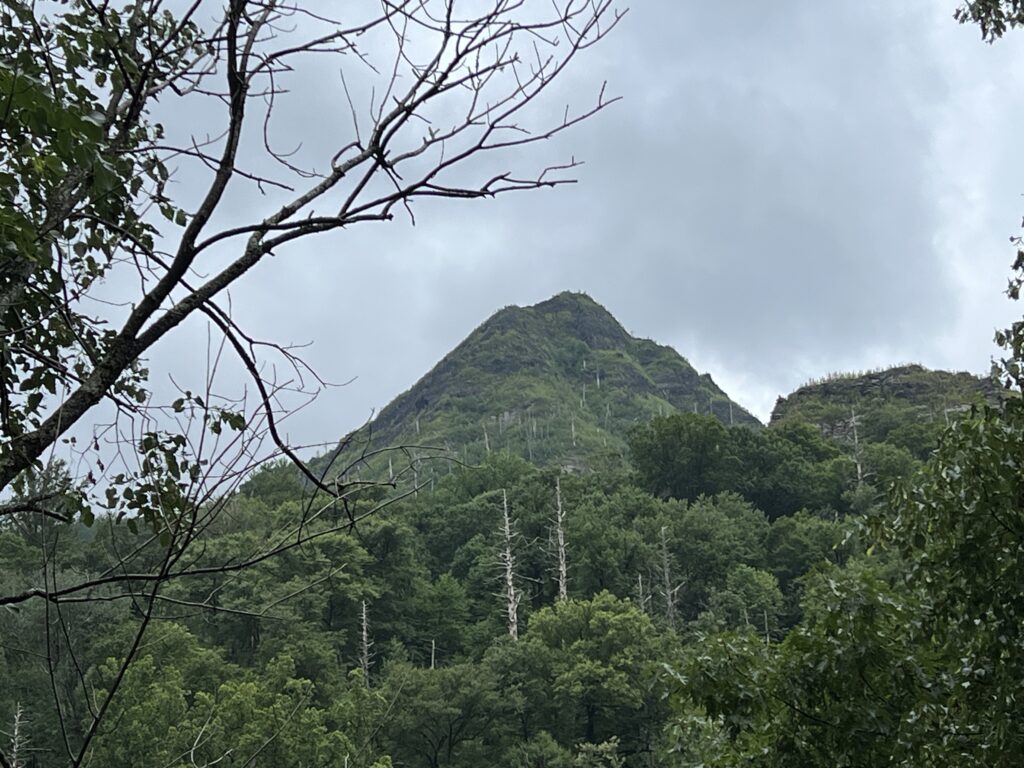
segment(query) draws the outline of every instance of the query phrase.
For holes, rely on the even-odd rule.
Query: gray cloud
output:
[[[604,78],[623,101],[572,133],[513,160],[554,161],[573,155],[586,160],[577,186],[485,201],[447,201],[417,205],[417,227],[401,221],[328,235],[282,252],[233,292],[236,316],[257,333],[280,342],[314,342],[305,355],[326,378],[354,383],[328,393],[291,422],[292,435],[302,441],[333,440],[411,384],[490,313],[509,303],[533,303],[563,289],[587,290],[635,333],[671,344],[764,418],[776,396],[830,370],[865,368],[915,359],[933,366],[983,370],[991,351],[991,330],[1013,314],[999,296],[1011,255],[1005,240],[1018,222],[1024,171],[1014,153],[1024,88],[1019,75],[1024,35],[985,47],[974,30],[956,26],[948,8],[917,0],[894,7],[881,3],[647,3],[633,8],[616,33],[588,55],[555,92],[550,108],[557,115],[566,101],[585,105]],[[281,130],[303,136],[310,156],[336,138],[317,128],[308,109],[282,116]],[[194,342],[199,327],[157,351],[160,364],[172,369]]]

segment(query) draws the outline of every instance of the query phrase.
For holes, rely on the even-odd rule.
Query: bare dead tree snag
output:
[[[648,612],[650,597],[645,587],[642,573],[637,573],[637,605],[644,613]]]
[[[503,514],[501,527],[502,543],[502,549],[499,558],[503,571],[506,618],[508,633],[514,640],[518,640],[518,606],[521,599],[521,594],[516,585],[515,565],[516,561],[513,549],[513,525],[509,511],[507,493],[503,488],[502,493]]]
[[[558,563],[557,579],[558,587],[558,600],[566,600],[568,596],[567,591],[568,576],[564,526],[565,514],[563,509],[560,488],[560,478],[556,478],[556,505],[555,526]]]
[[[855,465],[857,478],[857,488],[859,489],[863,484],[864,480],[863,457],[863,452],[858,433],[858,422],[860,417],[857,415],[855,409],[851,408],[851,424],[853,440],[853,457]]]
[[[670,627],[674,627],[676,622],[676,605],[677,595],[683,584],[673,586],[673,578],[671,564],[671,557],[668,546],[667,528],[663,525],[660,531],[660,565],[662,580],[662,593],[665,603],[665,615],[666,621]]]
[[[372,642],[370,638],[367,600],[361,600],[360,621],[360,653],[359,662],[364,684],[368,689],[370,686],[370,671]]]

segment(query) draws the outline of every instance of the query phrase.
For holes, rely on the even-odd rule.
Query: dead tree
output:
[[[503,513],[501,528],[502,546],[499,558],[503,570],[505,607],[507,627],[509,634],[514,640],[518,640],[518,608],[521,598],[521,592],[517,589],[515,569],[516,561],[513,549],[514,528],[508,507],[507,492],[502,489]]]
[[[857,476],[857,488],[861,487],[864,481],[863,454],[859,439],[858,428],[858,423],[859,417],[856,413],[854,408],[851,407],[851,422],[853,445],[853,458],[855,465]]]
[[[25,714],[21,703],[16,703],[12,726],[9,738],[10,743],[7,760],[7,764],[12,768],[23,768],[28,765],[26,757],[29,750],[29,741],[25,731]]]
[[[562,504],[560,488],[560,478],[556,478],[556,512],[554,521],[555,525],[557,556],[557,568],[558,600],[566,600],[568,596],[567,591],[568,576],[564,526],[565,514]]]
[[[361,601],[360,622],[360,653],[359,662],[362,673],[364,684],[368,689],[370,686],[370,676],[371,654],[372,642],[370,638],[368,614],[368,607],[365,599]]]
[[[645,587],[642,573],[637,573],[637,605],[644,613],[648,612],[650,601],[650,596]]]
[[[667,528],[663,525],[660,531],[660,567],[662,579],[661,591],[665,602],[665,619],[670,628],[676,626],[676,602],[678,593],[683,584],[673,585],[673,577],[671,565],[671,557],[668,546]]]

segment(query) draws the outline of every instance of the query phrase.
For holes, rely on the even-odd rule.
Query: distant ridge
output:
[[[564,292],[530,307],[508,306],[492,315],[407,391],[387,405],[361,435],[350,436],[348,451],[362,450],[367,438],[376,447],[406,445],[433,446],[469,463],[481,460],[488,452],[506,450],[540,465],[555,464],[578,470],[624,466],[627,434],[634,425],[678,410],[713,415],[724,423],[760,428],[760,422],[671,347],[631,336],[605,308],[583,293]]]
[[[922,460],[934,446],[938,435],[949,422],[970,411],[972,405],[999,400],[1001,390],[990,378],[976,376],[970,373],[928,369],[918,364],[907,364],[858,374],[834,374],[801,387],[786,397],[780,397],[774,406],[769,423],[773,428],[789,422],[805,422],[817,426],[824,434],[850,441],[856,420],[859,439],[871,442],[888,442],[906,447]]]

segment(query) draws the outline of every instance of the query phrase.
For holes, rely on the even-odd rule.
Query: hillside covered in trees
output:
[[[399,396],[360,432],[347,438],[336,461],[347,467],[364,449],[414,444],[434,451],[421,451],[473,464],[493,451],[506,451],[541,465],[558,465],[579,470],[626,467],[626,435],[633,426],[678,410],[714,416],[724,423],[760,427],[758,420],[728,397],[707,374],[700,374],[672,348],[631,336],[606,309],[585,294],[564,292],[531,307],[505,307],[482,324],[408,391]]]
[[[505,309],[482,326],[419,383],[383,411],[372,431],[405,447],[363,462],[364,473],[390,472],[340,501],[321,494],[287,462],[267,466],[217,506],[183,570],[160,592],[150,631],[131,666],[120,665],[136,621],[133,581],[106,583],[111,561],[144,573],[157,538],[101,514],[92,526],[16,518],[0,532],[0,573],[11,599],[0,618],[3,635],[1,710],[16,727],[24,765],[57,765],[101,691],[118,684],[107,727],[95,738],[89,759],[105,766],[220,764],[393,766],[619,766],[875,764],[899,737],[912,755],[933,732],[908,728],[922,706],[941,709],[958,689],[951,646],[935,646],[925,655],[902,656],[902,612],[922,611],[930,598],[904,585],[906,569],[931,550],[931,516],[906,551],[884,543],[891,527],[912,525],[917,493],[948,494],[941,457],[964,451],[1004,416],[985,379],[905,368],[811,385],[780,401],[769,427],[763,427],[670,349],[632,338],[587,296],[562,294],[531,309]],[[82,601],[34,602],[40,551],[56,569],[51,591],[84,580],[92,584]],[[417,431],[449,449],[417,457],[405,444]],[[983,665],[980,649],[966,674],[986,682],[1009,674]],[[32,482],[59,487],[59,465]],[[822,740],[838,727],[849,728],[853,742]],[[886,493],[910,479],[921,490]],[[825,763],[825,754],[847,754],[847,762]],[[913,690],[892,690],[909,674]]]
[[[472,230],[442,207],[573,184],[581,160],[538,148],[619,101],[599,81],[580,102],[581,80],[563,80],[624,18],[612,0],[469,3],[452,0],[340,4],[239,0],[180,3],[6,0],[0,17],[0,768],[477,768],[771,768],[1019,766],[1024,752],[1024,320],[998,331],[991,378],[908,366],[823,377],[780,399],[765,426],[672,348],[634,337],[585,293],[498,311],[369,424],[309,459],[280,424],[325,385],[289,342],[260,339],[242,320],[281,303],[292,313],[307,294],[286,295],[274,281],[301,274],[306,292],[338,305],[363,290],[370,306],[393,288],[382,278],[354,280],[352,262],[325,278],[338,253],[383,254],[394,240],[362,241],[352,230],[440,215],[446,237],[417,239],[407,252],[443,263],[445,301],[456,278],[444,252],[510,241],[518,259],[541,242],[510,227]],[[856,96],[832,80],[795,82],[784,75],[817,67],[816,49],[767,69],[773,89],[756,88],[724,67],[693,114],[734,106],[737,125],[764,124],[768,155],[711,122],[695,133],[656,108],[684,101],[647,60],[648,38],[621,49],[653,81],[641,122],[613,134],[630,172],[615,179],[615,194],[637,205],[578,205],[559,242],[589,257],[599,243],[642,291],[658,279],[673,303],[714,286],[713,301],[769,298],[788,310],[812,257],[828,301],[859,322],[877,305],[867,291],[913,271],[846,272],[888,254],[972,236],[989,218],[967,182],[950,200],[968,206],[969,228],[947,231],[922,203],[958,134],[925,125],[972,102],[917,100],[912,77],[877,91],[897,68],[924,72],[918,87],[999,93],[983,81],[918,65],[910,11],[879,45],[856,23],[849,38],[802,23],[803,41],[822,41],[886,115],[905,109],[924,175],[904,185],[902,152],[872,144],[904,123],[866,125],[853,100],[827,108],[843,120],[821,123],[870,150],[830,164],[819,123],[800,124],[799,94]],[[777,33],[797,24],[775,9],[734,8],[687,43],[657,15],[671,47],[739,56],[754,38],[775,59]],[[1020,0],[965,0],[953,14],[991,42],[1024,23]],[[658,269],[687,248],[707,267],[721,238],[745,261],[682,271]],[[647,179],[677,145],[692,148],[684,184]],[[798,272],[761,286],[773,259],[806,244]],[[1019,238],[1007,294],[1017,301],[1024,286],[1024,239]],[[338,337],[383,314],[376,308],[328,326]],[[707,36],[743,26],[755,32],[734,45]],[[158,375],[169,337],[188,349]],[[197,322],[206,329],[206,361],[187,341]],[[554,234],[539,226],[545,249],[561,256]],[[862,48],[885,67],[858,70]],[[676,242],[686,223],[707,237]],[[953,297],[909,285],[927,301]],[[737,159],[756,174],[724,174]],[[766,112],[769,89],[786,96]],[[240,394],[218,377],[238,374]],[[836,302],[848,282],[856,302]],[[637,270],[634,245],[651,258]],[[264,271],[263,299],[250,280]]]

